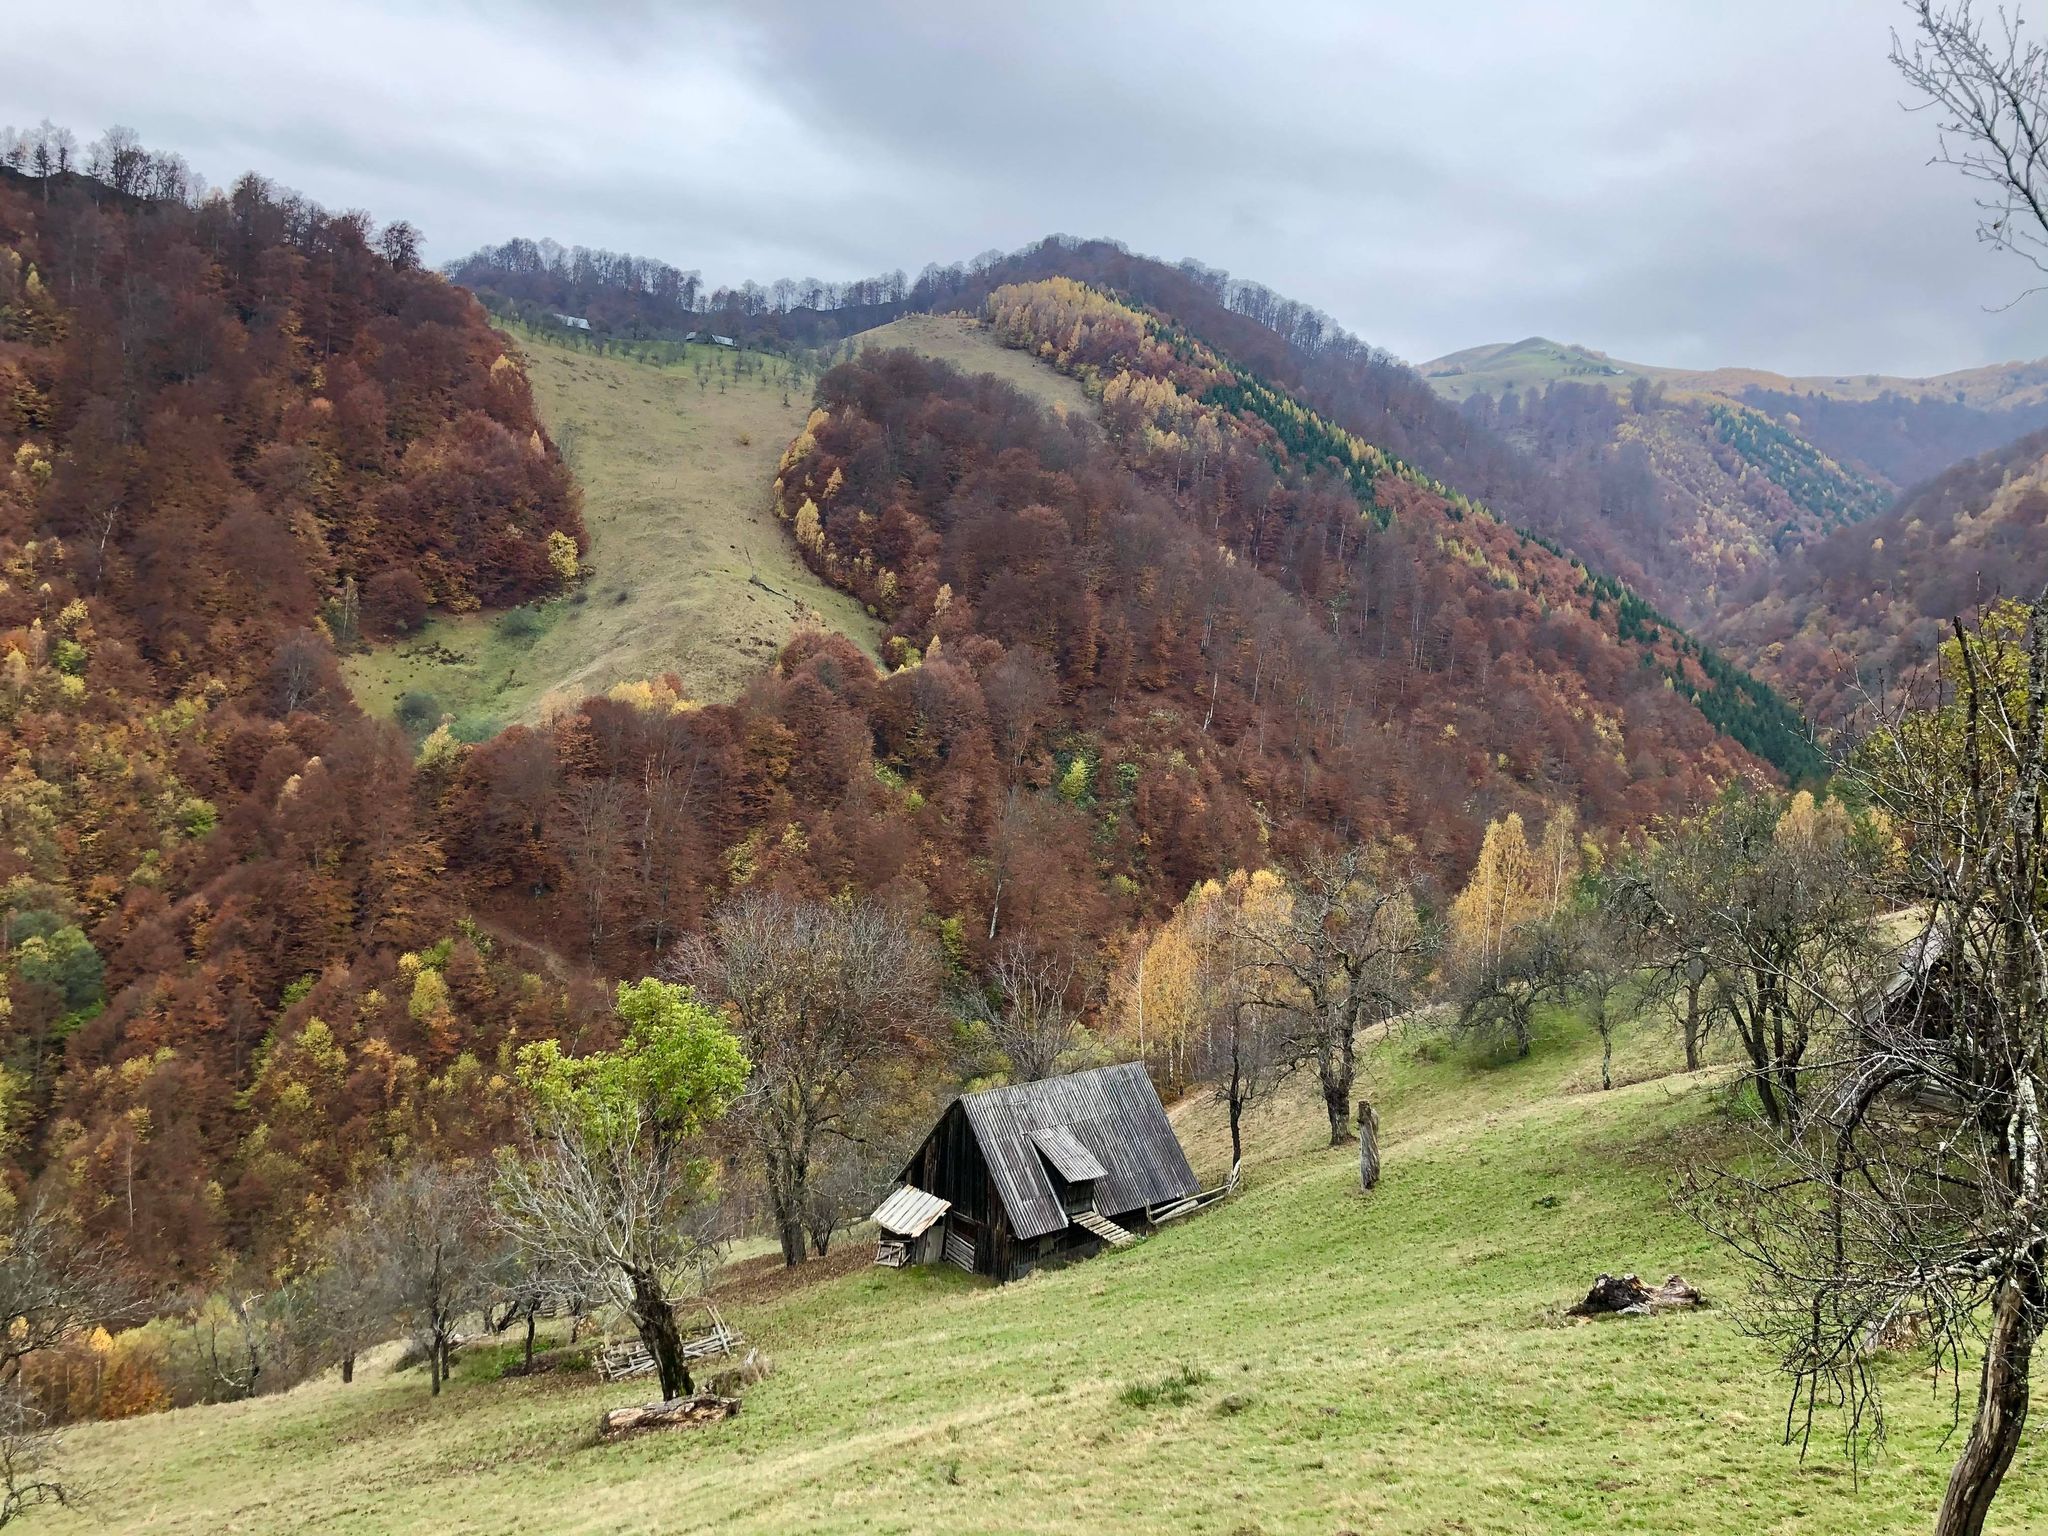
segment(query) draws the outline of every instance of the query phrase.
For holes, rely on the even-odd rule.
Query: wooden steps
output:
[[[1098,1212],[1090,1210],[1075,1213],[1072,1218],[1073,1225],[1080,1227],[1100,1239],[1108,1246],[1114,1249],[1122,1249],[1133,1245],[1137,1240],[1135,1235]]]

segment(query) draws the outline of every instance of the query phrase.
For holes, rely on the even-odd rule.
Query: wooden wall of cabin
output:
[[[904,1178],[909,1183],[950,1202],[958,1213],[985,1227],[998,1207],[983,1155],[965,1113],[955,1101],[905,1168]]]

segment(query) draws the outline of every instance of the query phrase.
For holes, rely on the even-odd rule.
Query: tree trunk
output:
[[[341,1379],[344,1384],[352,1383],[355,1360],[355,1352],[351,1351],[343,1356],[341,1364]]]
[[[1233,1091],[1228,1100],[1228,1116],[1232,1150],[1233,1168],[1240,1166],[1242,1159],[1242,1146],[1241,1125],[1244,1107],[1241,1098]]]
[[[1613,1086],[1612,1071],[1612,1027],[1603,1022],[1599,1030],[1602,1042],[1601,1079],[1603,1090],[1611,1090]]]
[[[535,1340],[537,1310],[535,1306],[529,1305],[526,1314],[526,1322],[524,1346],[524,1368],[526,1373],[530,1375],[532,1371]]]
[[[430,1339],[427,1351],[427,1361],[430,1373],[430,1395],[437,1398],[440,1393],[442,1382],[440,1367],[440,1354],[437,1342]]]
[[[645,1270],[627,1270],[633,1293],[630,1312],[638,1334],[655,1361],[664,1400],[672,1400],[693,1394],[694,1386],[682,1354],[682,1344],[672,1308],[662,1294],[657,1276]]]
[[[1687,990],[1686,1012],[1683,1025],[1686,1068],[1687,1073],[1697,1072],[1700,1068],[1699,985],[1688,983]]]
[[[804,1262],[807,1252],[807,1235],[800,1215],[778,1209],[777,1214],[778,1238],[785,1267],[793,1267]]]
[[[1935,1528],[1936,1536],[1981,1536],[1991,1504],[2020,1444],[2029,1406],[2029,1377],[2033,1349],[2048,1308],[2048,1284],[2037,1261],[2003,1286],[1995,1303],[1986,1342],[1979,1403],[1966,1446],[1951,1475]]]
[[[1351,1093],[1355,1075],[1353,1038],[1349,1030],[1344,1030],[1326,1045],[1319,1064],[1321,1084],[1330,1131],[1329,1146],[1336,1147],[1348,1144],[1351,1139],[1350,1127]]]
[[[1380,1180],[1381,1163],[1378,1145],[1379,1120],[1376,1111],[1367,1100],[1360,1099],[1357,1104],[1356,1111],[1360,1157],[1360,1175],[1362,1191],[1371,1191]]]

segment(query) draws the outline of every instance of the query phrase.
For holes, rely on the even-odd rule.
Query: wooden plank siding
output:
[[[1148,1076],[1136,1063],[963,1096],[950,1105],[901,1172],[901,1182],[951,1203],[939,1230],[973,1247],[973,1269],[1001,1280],[1016,1279],[1040,1266],[1090,1256],[1103,1248],[1102,1238],[1072,1223],[1069,1205],[1095,1209],[1129,1227],[1145,1228],[1148,1209],[1189,1199],[1199,1187]],[[1076,1170],[1099,1168],[1102,1176],[1072,1184],[1053,1165],[1055,1158]]]

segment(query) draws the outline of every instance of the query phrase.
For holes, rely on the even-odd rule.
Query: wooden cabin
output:
[[[1041,1266],[1091,1256],[1106,1246],[1123,1247],[1164,1218],[1188,1210],[1199,1193],[1198,1183],[1143,1066],[1127,1064],[960,1096],[952,1103],[903,1170],[897,1187],[873,1215],[879,1229],[877,1263],[894,1267],[943,1260],[1002,1281],[1018,1278]]]

